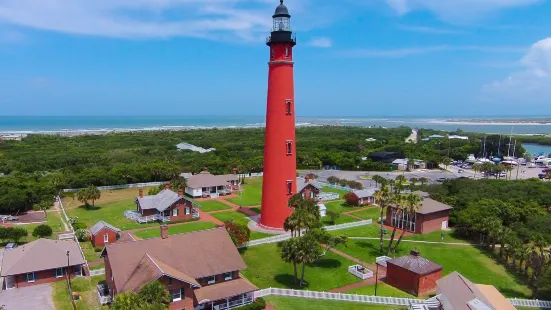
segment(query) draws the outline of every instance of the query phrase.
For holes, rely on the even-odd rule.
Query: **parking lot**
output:
[[[55,309],[53,304],[52,295],[52,287],[48,284],[43,284],[24,288],[5,290],[7,291],[0,291],[0,306],[4,305],[7,310],[26,310],[30,309],[51,310]]]

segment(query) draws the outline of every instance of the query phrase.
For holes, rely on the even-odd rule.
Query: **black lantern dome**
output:
[[[296,40],[294,34],[292,33],[291,22],[290,20],[291,16],[289,13],[288,8],[283,4],[283,0],[280,0],[280,5],[277,7],[273,16],[273,25],[272,32],[270,37],[268,37],[267,44],[270,45],[274,43],[289,43],[294,46],[296,44]]]

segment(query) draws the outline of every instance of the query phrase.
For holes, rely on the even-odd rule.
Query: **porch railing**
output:
[[[241,299],[227,302],[228,303],[223,303],[219,305],[215,305],[213,308],[216,310],[225,310],[245,305],[253,302],[253,300],[252,296],[248,296]]]
[[[373,271],[370,270],[360,265],[353,265],[348,268],[349,273],[350,273],[363,280],[373,278],[374,274]]]

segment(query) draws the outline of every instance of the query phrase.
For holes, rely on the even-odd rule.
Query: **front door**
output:
[[[15,277],[13,276],[8,276],[4,278],[5,280],[6,289],[10,289],[15,288]]]
[[[442,224],[442,229],[447,229],[448,227],[448,221],[446,220],[447,221],[443,221]]]

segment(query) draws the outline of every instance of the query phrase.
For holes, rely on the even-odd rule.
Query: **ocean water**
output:
[[[221,128],[236,127],[259,127],[264,126],[265,116],[0,116],[0,133],[23,133],[46,132],[81,131],[119,130],[152,130],[198,128],[210,128],[217,127]],[[488,123],[484,124],[468,123],[444,123],[445,118],[414,118],[392,117],[379,118],[353,117],[344,118],[318,117],[297,117],[297,125],[331,125],[392,127],[407,126],[414,128],[427,128],[440,130],[453,131],[460,129],[467,132],[480,132],[508,134],[512,132],[516,134],[551,134],[551,124],[518,124]]]
[[[525,148],[528,154],[546,155],[551,154],[551,146],[542,145],[536,144],[529,144],[525,143],[524,145],[523,143],[524,150]]]

